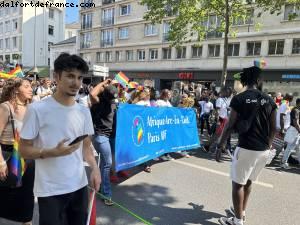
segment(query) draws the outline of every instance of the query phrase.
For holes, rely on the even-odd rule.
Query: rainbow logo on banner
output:
[[[261,69],[265,68],[267,64],[265,60],[263,59],[259,60],[254,60],[254,66],[255,66]]]
[[[0,72],[0,78],[5,79],[7,79],[19,77],[24,77],[24,75],[20,66],[17,66],[16,68],[7,73],[5,72]]]
[[[118,81],[118,83],[120,83],[123,88],[126,88],[129,84],[129,79],[124,73],[120,71],[115,77],[115,78],[113,79]]]
[[[133,141],[136,146],[141,146],[143,143],[144,126],[142,118],[139,116],[138,116],[134,118],[133,123],[133,127],[132,131]]]

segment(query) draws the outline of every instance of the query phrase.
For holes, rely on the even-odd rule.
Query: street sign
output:
[[[93,75],[96,76],[107,77],[108,75],[108,73],[101,72],[95,71],[93,71]]]
[[[93,65],[93,71],[107,73],[109,72],[109,68],[107,67],[97,65]]]

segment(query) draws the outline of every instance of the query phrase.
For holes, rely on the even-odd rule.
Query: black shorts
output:
[[[46,197],[38,197],[39,211],[39,225],[86,225],[88,214],[88,193],[87,187],[82,188],[77,191],[70,193],[61,195]]]

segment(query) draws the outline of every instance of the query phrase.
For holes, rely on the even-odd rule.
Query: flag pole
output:
[[[93,206],[95,199],[95,195],[96,191],[94,188],[91,194],[90,200],[88,208],[88,216],[86,225],[89,225],[90,223],[91,217]],[[98,153],[98,160],[97,163],[99,169],[100,158],[99,157],[100,157]]]

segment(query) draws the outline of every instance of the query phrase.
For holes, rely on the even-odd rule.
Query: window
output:
[[[287,4],[289,5],[285,5],[284,20],[296,19],[300,19],[300,10],[299,6],[298,6],[294,4]]]
[[[54,18],[54,9],[49,8],[49,18],[52,19]]]
[[[89,48],[91,47],[91,43],[92,37],[91,32],[89,32],[81,34],[81,41],[80,39],[81,43],[81,48]]]
[[[105,62],[105,56],[104,52],[97,52],[96,55],[96,61],[99,62]]]
[[[105,54],[105,62],[112,62],[112,52],[110,51],[106,51]]]
[[[247,42],[247,56],[259,56],[261,51],[261,42]]]
[[[180,47],[175,50],[177,51],[176,58],[179,59],[186,58],[186,47]]]
[[[0,23],[0,34],[4,33],[3,32],[3,23]]]
[[[126,53],[126,61],[133,61],[133,50],[127,50]]]
[[[19,7],[12,7],[12,12],[13,14],[18,12]]]
[[[220,55],[220,45],[218,44],[212,44],[208,45],[208,52],[209,50],[208,55],[210,57],[219,57]]]
[[[0,17],[4,16],[4,8],[0,8]]]
[[[13,31],[17,31],[18,27],[18,21],[19,20],[15,19],[13,21]]]
[[[170,27],[170,23],[168,22],[164,22],[163,25],[163,41],[165,42],[169,41],[169,35]]]
[[[13,45],[13,49],[17,48],[18,47],[17,44],[17,37],[13,37],[12,39]]]
[[[48,34],[50,35],[54,35],[54,26],[50,25],[48,27]]]
[[[145,59],[145,50],[138,50],[137,52],[138,58],[137,56],[138,60],[139,61],[144,61]]]
[[[171,55],[172,50],[171,52],[172,49],[170,48],[163,48],[162,51],[162,58],[165,59],[171,59],[172,56]]]
[[[7,38],[5,40],[5,47],[6,49],[10,49],[10,40],[11,39]]]
[[[122,52],[120,51],[116,51],[116,55],[115,55],[117,63],[118,61],[119,63],[122,59]]]
[[[89,14],[83,14],[82,17],[82,23],[81,25],[82,29],[87,29],[92,28],[92,15],[91,13]]]
[[[108,9],[104,9],[102,12],[102,26],[109,26],[114,24],[114,8],[110,8]]]
[[[158,34],[158,30],[156,26],[157,25],[151,24],[145,24],[145,36],[153,36]]]
[[[204,21],[204,26],[206,26],[207,32],[206,37],[209,38],[221,38],[222,36],[222,32],[220,32],[217,30],[221,25],[221,18],[215,15],[211,15],[207,18],[209,19],[205,22]]]
[[[128,32],[129,28],[127,27],[121,27],[123,28],[119,28],[119,39],[127,39],[129,35]]]
[[[101,47],[104,47],[113,46],[113,29],[109,29],[107,30],[102,30],[101,33]]]
[[[5,61],[10,62],[10,55],[5,55]]]
[[[131,9],[131,5],[127,4],[129,5],[121,5],[120,8],[120,16],[130,15]]]
[[[149,52],[149,56],[150,60],[157,60],[158,58],[158,49],[150,49]]]
[[[48,42],[48,50],[50,53],[50,48],[53,44],[53,42]]]
[[[268,54],[271,55],[283,55],[284,47],[284,40],[270,40],[269,43],[269,50]]]
[[[0,48],[2,51],[3,47],[3,39],[0,39]]]
[[[10,7],[5,7],[4,12],[4,17],[6,14],[6,16],[10,14]]]
[[[293,42],[292,50],[292,54],[300,54],[300,39],[294,39]]]
[[[10,32],[11,28],[10,21],[6,21],[5,24],[5,32]]]
[[[238,17],[233,19],[233,25],[237,26],[240,25],[250,25],[254,23],[254,9],[251,9],[247,10],[247,12],[245,16]]]
[[[192,46],[192,58],[200,58],[202,55],[202,47],[200,46]]]
[[[74,37],[73,36],[73,32],[72,31],[68,31],[68,38]]]
[[[239,54],[240,44],[238,43],[231,43],[233,44],[228,44],[228,56],[239,56]]]

